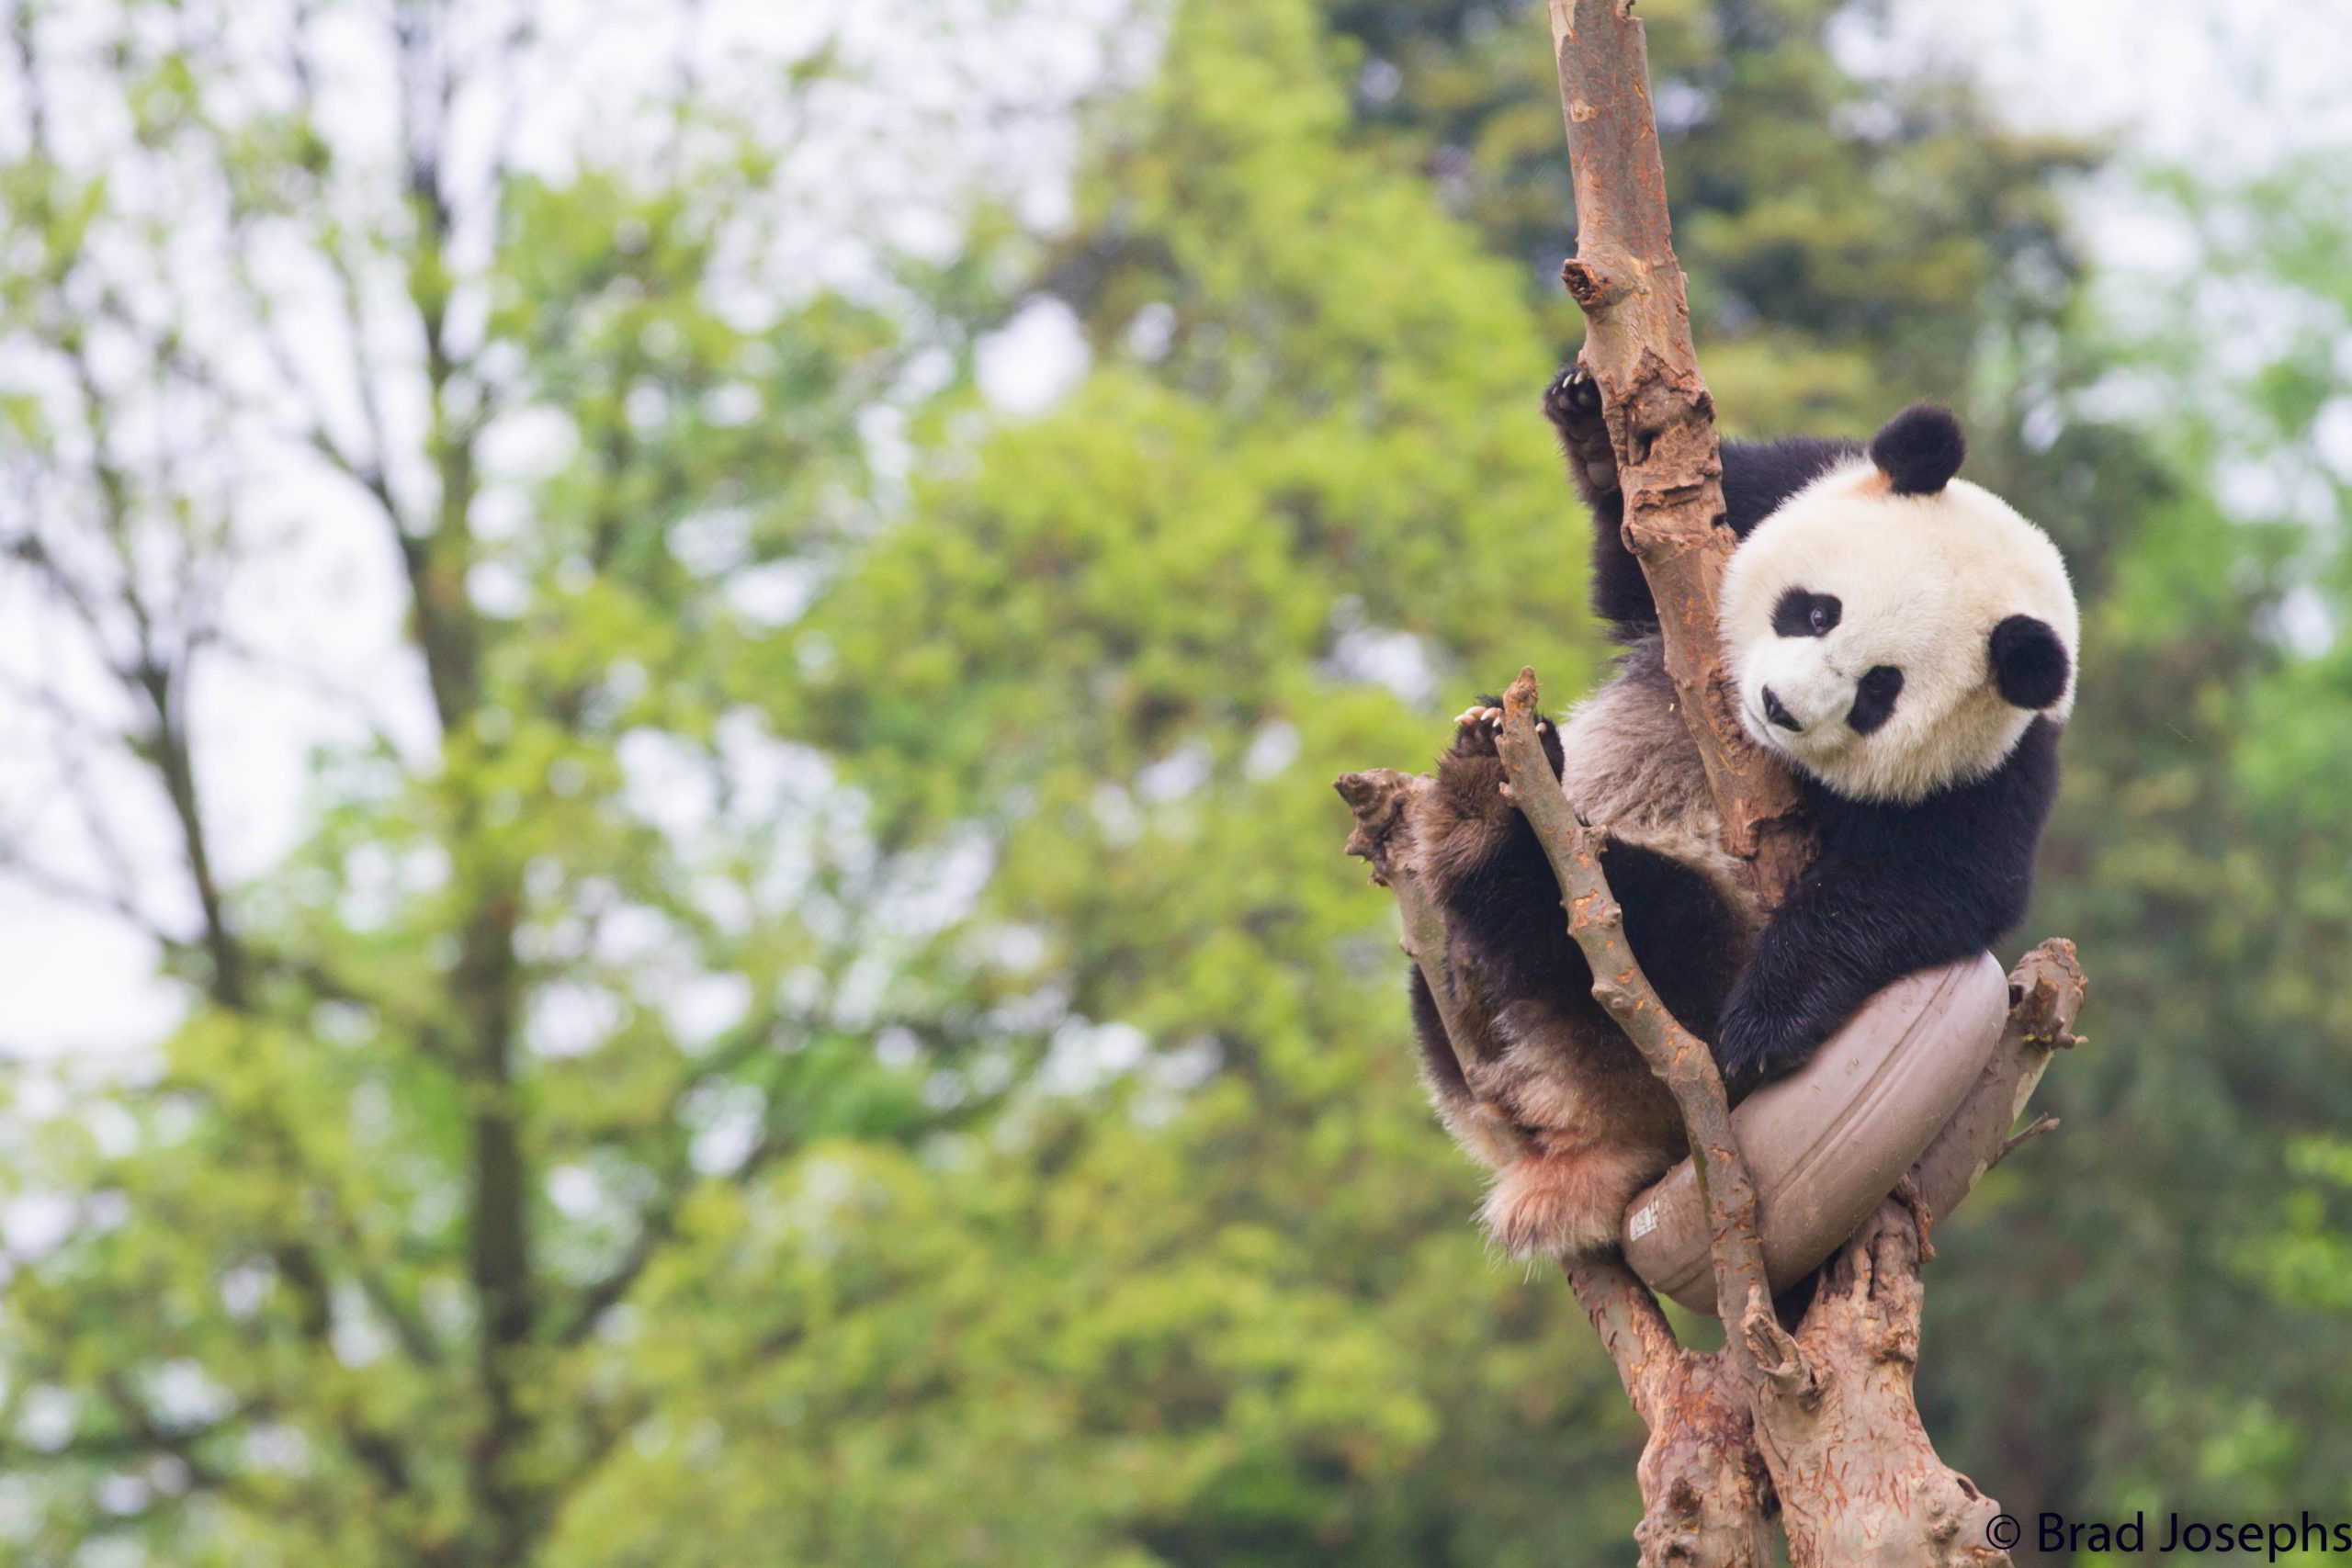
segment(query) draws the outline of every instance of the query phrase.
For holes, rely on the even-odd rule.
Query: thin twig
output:
[[[1713,1231],[1713,1253],[1721,1315],[1758,1368],[1776,1377],[1803,1375],[1795,1346],[1774,1318],[1758,1233],[1756,1189],[1736,1150],[1725,1093],[1709,1046],[1679,1024],[1658,998],[1625,936],[1622,911],[1600,867],[1598,834],[1578,819],[1555,781],[1537,732],[1537,684],[1532,670],[1523,669],[1506,694],[1498,749],[1515,801],[1548,857],[1561,886],[1570,933],[1583,951],[1593,977],[1592,992],[1674,1096],[1683,1120]]]

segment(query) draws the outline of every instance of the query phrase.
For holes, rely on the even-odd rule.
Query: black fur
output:
[[[1723,481],[1727,525],[1742,539],[1791,496],[1833,467],[1860,455],[1858,442],[1804,436],[1760,442],[1728,441],[1722,444]]]
[[[1792,587],[1784,592],[1775,607],[1772,619],[1773,631],[1780,637],[1825,637],[1838,625],[1842,617],[1842,602],[1836,596]]]
[[[2038,719],[2005,763],[1987,777],[1906,806],[1849,801],[1802,777],[1821,852],[1763,931],[1753,957],[1724,989],[1724,953],[1740,948],[1736,923],[1703,878],[1662,857],[1611,845],[1608,863],[1637,953],[1672,1011],[1713,1045],[1725,1074],[1745,1084],[1792,1069],[1872,994],[1902,976],[1986,948],[2021,920],[2030,891],[2033,857],[2056,785],[2056,725]],[[1462,892],[1448,912],[1475,943],[1502,951],[1524,943],[1496,973],[1511,995],[1586,987],[1589,976],[1557,918],[1558,892],[1532,833],[1508,806],[1483,865],[1460,874]],[[1547,386],[1544,404],[1594,518],[1594,608],[1628,643],[1656,630],[1657,612],[1636,559],[1622,541],[1623,503],[1597,387],[1572,366]],[[1722,445],[1726,524],[1741,537],[1826,468],[1861,454],[1858,443],[1804,438]],[[1868,449],[1898,494],[1940,491],[1965,457],[1963,434],[1948,411],[1919,403],[1887,422]],[[2064,648],[2046,624],[2019,615],[1995,631],[1990,654],[2004,697],[2025,707],[2044,708],[2062,697],[2070,671]],[[1892,707],[1894,689],[1873,694],[1866,681],[1853,716],[1863,730],[1883,718],[1871,705]]]
[[[1473,1097],[1444,1021],[1418,964],[1408,969],[1409,1003],[1430,1089],[1442,1099],[1466,1101]]]
[[[1858,682],[1856,696],[1847,716],[1848,726],[1858,734],[1867,735],[1881,728],[1892,716],[1905,680],[1902,671],[1895,666],[1879,665],[1867,671]]]
[[[1416,971],[1411,996],[1430,1086],[1455,1133],[1503,1172],[1488,1222],[1513,1250],[1572,1250],[1596,1245],[1634,1188],[1684,1151],[1672,1102],[1590,994],[1591,974],[1567,930],[1559,888],[1532,829],[1506,795],[1492,728],[1482,716],[1462,724],[1413,819],[1422,871],[1447,919],[1443,1010]],[[1800,775],[1820,852],[1763,928],[1696,866],[1611,839],[1601,852],[1632,946],[1669,1011],[1713,1049],[1736,1091],[1794,1068],[1873,994],[1911,972],[1962,958],[1996,942],[2022,918],[2030,891],[2033,853],[2056,786],[2056,724],[2041,716],[1991,775],[1906,806],[1855,802]],[[1572,368],[1547,387],[1544,402],[1594,521],[1594,607],[1638,658],[1658,620],[1645,578],[1623,539],[1623,496],[1596,388]],[[1852,443],[1804,439],[1722,446],[1724,524],[1742,538],[1795,491],[1862,449]],[[1870,449],[1897,493],[1929,494],[1948,482],[1963,452],[1957,426],[1943,411],[1916,407],[1888,423]],[[2003,695],[2031,709],[2059,701],[2071,673],[2064,649],[2048,626],[2020,615],[1996,631],[1987,652]],[[1883,722],[1900,691],[1900,672],[1888,668],[1865,676],[1849,719],[1862,733]],[[1843,607],[1810,594],[1782,602],[1774,622],[1784,636],[1825,632]],[[1555,773],[1561,772],[1560,738],[1547,725],[1542,732]],[[1467,1038],[1449,1041],[1447,1016]]]
[[[1505,776],[1491,728],[1476,720],[1459,725],[1453,745],[1438,760],[1437,796],[1450,828],[1442,852],[1424,856],[1431,891],[1449,916],[1449,931],[1473,934],[1467,949],[1458,942],[1448,954],[1449,978],[1479,989],[1489,1012],[1499,1012],[1511,999],[1559,989],[1589,991],[1589,974],[1580,987],[1568,969],[1583,970],[1581,955],[1567,937],[1558,887],[1532,829],[1503,793]],[[1564,765],[1556,729],[1546,722],[1540,731],[1555,778]],[[1472,1041],[1480,1060],[1500,1055],[1499,1042]],[[1499,708],[1500,698],[1484,697],[1478,705]]]
[[[1912,405],[1892,419],[1876,434],[1868,450],[1873,464],[1889,478],[1894,493],[1900,495],[1928,495],[1940,492],[1959,469],[1965,457],[1965,438],[1955,417],[1945,408],[1924,402]]]
[[[2040,716],[2002,766],[1984,778],[1905,806],[1849,800],[1801,775],[1806,807],[1819,833],[1821,851],[1765,929],[1727,1003],[1713,1051],[1726,1076],[1751,1081],[1792,1070],[1875,992],[1906,974],[1962,959],[1988,946],[2021,921],[2030,897],[2034,853],[2058,781],[2057,725]]]
[[[1611,840],[1604,842],[1601,865],[1624,914],[1626,936],[1668,1009],[1685,1028],[1702,1039],[1713,1039],[1748,950],[1748,939],[1713,886],[1684,863],[1653,851]]]
[[[1989,638],[1989,652],[1998,689],[2006,700],[2020,707],[2038,711],[2056,704],[2064,694],[2072,666],[2064,644],[2051,626],[2036,617],[2020,615],[2007,617],[1996,626]]]
[[[1577,492],[1593,513],[1592,605],[1596,615],[1613,626],[1618,641],[1629,643],[1657,628],[1657,609],[1638,561],[1623,539],[1623,497],[1597,386],[1572,365],[1549,383],[1544,400],[1544,412],[1555,425]],[[1833,466],[1861,455],[1858,442],[1800,437],[1767,442],[1724,442],[1721,448],[1725,525],[1741,539],[1790,496]]]
[[[1479,719],[1459,726],[1453,746],[1439,759],[1433,804],[1419,826],[1436,833],[1421,858],[1430,891],[1447,916],[1446,982],[1454,991],[1472,1058],[1482,1063],[1499,1060],[1506,1044],[1492,1021],[1520,1003],[1540,1002],[1546,1024],[1613,1063],[1643,1091],[1655,1087],[1638,1055],[1591,995],[1591,972],[1568,931],[1559,886],[1531,826],[1501,790],[1505,776],[1491,728]],[[1681,863],[1642,847],[1608,840],[1602,846],[1602,867],[1624,912],[1625,933],[1638,958],[1658,961],[1651,977],[1668,1010],[1692,1033],[1710,1039],[1747,954],[1747,938],[1740,922],[1704,876]],[[1432,1089],[1441,1095],[1471,1096],[1442,1015],[1416,967],[1411,978],[1412,1007]],[[1540,730],[1555,777],[1563,765],[1557,731],[1546,722]],[[1480,706],[1499,707],[1499,698],[1484,698]]]
[[[1691,1032],[1710,1041],[1725,1079],[1740,1089],[1795,1069],[1872,995],[1909,973],[1967,957],[1995,942],[2022,920],[2031,891],[2033,855],[2057,786],[2057,726],[2038,717],[2003,766],[1984,778],[1908,805],[1851,801],[1801,777],[1821,850],[1747,954],[1738,922],[1708,881],[1680,863],[1638,847],[1609,841],[1602,863],[1625,914],[1627,938],[1668,1008]],[[1474,986],[1473,1005],[1489,1016],[1526,998],[1542,998],[1600,1034],[1614,1029],[1589,996],[1590,972],[1566,929],[1558,886],[1531,829],[1499,792],[1500,767],[1488,739],[1468,734],[1440,763],[1440,786],[1490,804],[1491,840],[1481,853],[1433,879],[1455,941],[1449,966]],[[1415,1013],[1430,1074],[1459,1086],[1460,1073],[1442,1022],[1415,975]],[[1477,1041],[1482,1059],[1500,1055],[1499,1043]]]

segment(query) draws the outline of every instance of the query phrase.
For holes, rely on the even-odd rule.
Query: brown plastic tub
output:
[[[1758,1191],[1760,1236],[1768,1277],[1775,1292],[1793,1283],[1834,1252],[1922,1154],[1977,1080],[2000,1037],[2008,1005],[2006,976],[1989,953],[1910,976],[1882,991],[1799,1072],[1752,1095],[1733,1112],[1734,1133]],[[1622,1242],[1628,1263],[1652,1288],[1697,1313],[1716,1314],[1706,1216],[1694,1169],[1687,1159],[1631,1202],[1624,1216]]]

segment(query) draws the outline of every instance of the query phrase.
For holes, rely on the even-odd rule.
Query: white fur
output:
[[[1849,798],[1906,802],[1989,773],[2009,755],[2036,715],[2005,701],[1994,682],[1988,639],[1995,626],[2015,614],[2039,617],[2056,632],[2073,664],[2078,650],[2078,615],[2064,563],[2050,538],[2000,499],[1966,480],[1953,479],[1937,495],[1899,497],[1867,459],[1835,468],[1793,496],[1757,526],[1735,552],[1724,579],[1720,623],[1746,728],[1755,739]],[[1781,637],[1771,626],[1775,605],[1792,587],[1839,599],[1842,619],[1826,637]],[[1880,664],[1900,668],[1905,680],[1891,718],[1866,736],[1846,723],[1860,678]],[[1794,733],[1767,722],[1761,693],[1767,685],[1804,728]],[[2071,668],[2064,694],[2046,713],[2062,723],[2071,711],[2075,683]]]
[[[1658,852],[1709,875],[1735,909],[1752,910],[1752,897],[1741,882],[1739,864],[1723,848],[1721,824],[1699,752],[1679,714],[1658,643],[1652,637],[1629,649],[1621,672],[1565,716],[1560,733],[1566,761],[1561,787],[1581,818],[1618,840]]]

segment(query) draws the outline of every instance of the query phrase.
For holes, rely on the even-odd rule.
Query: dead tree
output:
[[[1594,992],[1675,1096],[1706,1196],[1724,1349],[1699,1353],[1680,1345],[1653,1295],[1613,1255],[1571,1260],[1565,1269],[1649,1433],[1638,1472],[1646,1511],[1636,1534],[1645,1565],[1761,1568],[1772,1562],[1776,1518],[1796,1568],[2006,1563],[1997,1506],[1938,1458],[1920,1424],[1913,1393],[1928,1230],[2002,1155],[2050,1123],[2010,1131],[2054,1048],[2067,1044],[2085,985],[2069,942],[2046,941],[2015,969],[2006,1035],[1971,1095],[1903,1183],[1823,1268],[1811,1305],[1792,1331],[1774,1314],[1756,1229],[1756,1194],[1732,1135],[1725,1094],[1710,1052],[1662,1007],[1629,947],[1593,841],[1553,782],[1535,734],[1535,680],[1524,671],[1507,696],[1501,748],[1513,794],[1558,874],[1570,928],[1595,976]],[[1715,633],[1718,581],[1735,543],[1724,515],[1713,406],[1696,364],[1649,97],[1644,33],[1628,0],[1549,0],[1578,220],[1578,254],[1562,271],[1589,323],[1581,363],[1600,386],[1625,499],[1625,535],[1653,589],[1682,716],[1702,754],[1730,851],[1768,906],[1775,903],[1812,852],[1792,779],[1740,732]],[[1419,884],[1410,830],[1412,799],[1430,781],[1383,770],[1339,781],[1358,822],[1348,845],[1397,897],[1409,953],[1442,999],[1442,922]]]

